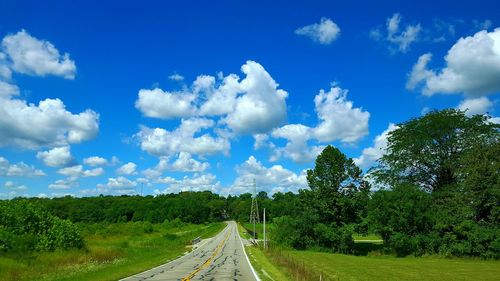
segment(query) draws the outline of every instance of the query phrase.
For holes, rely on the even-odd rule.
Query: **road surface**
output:
[[[185,281],[192,280],[205,280],[222,281],[227,280],[236,281],[258,281],[253,269],[250,264],[248,258],[245,254],[242,241],[237,230],[237,224],[232,220],[223,231],[213,238],[207,241],[202,241],[200,246],[191,252],[175,260],[152,269],[124,279],[124,281],[134,281],[145,280],[149,281],[160,280],[181,280]]]

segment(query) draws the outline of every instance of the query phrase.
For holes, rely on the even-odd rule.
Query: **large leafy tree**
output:
[[[357,205],[358,198],[357,193],[367,185],[361,177],[362,173],[361,169],[357,167],[351,158],[349,158],[338,149],[329,145],[321,153],[317,158],[313,169],[307,171],[307,179],[311,194],[302,198],[307,198],[305,204],[313,208],[317,211],[320,221],[327,223],[333,223],[339,226],[343,224],[352,223],[356,221],[358,212]],[[367,191],[368,187],[363,189]]]
[[[440,111],[433,111],[421,117],[413,119],[398,125],[398,129],[389,133],[387,150],[385,155],[379,160],[380,165],[376,167],[373,174],[379,182],[391,185],[402,182],[408,182],[414,184],[427,191],[437,191],[448,185],[456,184],[459,176],[458,171],[461,163],[460,159],[464,154],[478,146],[498,142],[500,138],[498,125],[489,122],[487,116],[477,115],[470,117],[466,116],[465,112],[453,109],[448,109]]]

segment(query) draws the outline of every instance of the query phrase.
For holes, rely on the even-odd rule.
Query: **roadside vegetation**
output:
[[[398,124],[387,136],[387,149],[376,165],[365,173],[338,148],[327,146],[317,157],[314,168],[307,171],[308,188],[295,193],[274,193],[271,198],[263,190],[256,195],[260,211],[266,208],[267,228],[270,250],[249,249],[254,261],[275,280],[279,280],[279,274],[301,280],[315,280],[319,276],[344,280],[397,280],[389,272],[400,274],[402,280],[417,280],[411,276],[429,267],[428,280],[463,280],[472,276],[477,280],[485,280],[498,273],[500,253],[500,125],[489,122],[488,116],[468,116],[462,111],[449,109],[430,112],[423,116]],[[189,240],[201,234],[214,233],[222,228],[224,219],[238,220],[247,230],[254,230],[249,220],[252,198],[250,193],[225,197],[205,191],[154,196],[103,196],[84,198],[18,198],[0,203],[0,255],[0,279],[11,280],[47,279],[66,280],[112,280],[162,263],[183,253]],[[262,239],[262,224],[257,224],[258,239]]]
[[[9,251],[3,251],[0,257],[0,280],[116,280],[164,263],[177,257],[190,250],[189,246],[193,238],[200,236],[204,238],[213,236],[224,228],[225,223],[221,222],[202,224],[189,224],[177,219],[159,224],[152,224],[148,222],[108,223],[107,222],[87,224],[79,223],[73,226],[77,228],[84,242],[84,246],[49,250],[36,249],[32,250],[20,249]]]
[[[261,208],[265,207],[273,225],[269,232],[271,239],[269,251],[255,248],[251,252],[261,251],[262,255],[253,254],[268,259],[261,264],[273,264],[294,280],[333,280],[494,280],[500,275],[500,158],[500,126],[490,122],[487,116],[467,116],[463,111],[450,110],[436,111],[400,124],[388,134],[387,149],[377,164],[364,175],[354,162],[335,147],[327,146],[317,158],[314,169],[308,170],[307,179],[310,189],[300,190],[298,194],[274,194],[272,199],[267,199],[265,194],[259,193],[257,197]],[[245,202],[250,210],[251,199]],[[244,224],[247,228],[252,229],[251,225]],[[246,216],[242,221],[249,221]]]

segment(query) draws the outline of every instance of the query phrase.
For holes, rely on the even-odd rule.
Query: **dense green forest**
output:
[[[488,121],[487,117],[478,115],[469,117],[457,109],[432,112],[398,125],[397,129],[389,133],[387,150],[376,166],[365,173],[349,158],[337,148],[328,145],[317,158],[314,168],[307,172],[308,189],[297,193],[275,193],[270,198],[266,192],[260,191],[257,196],[261,210],[265,208],[267,217],[275,223],[272,243],[299,249],[311,248],[344,253],[355,253],[353,234],[376,233],[384,239],[383,251],[401,256],[410,255],[439,254],[445,256],[473,256],[485,258],[500,258],[500,127]],[[243,222],[248,222],[252,197],[250,193],[225,197],[207,191],[151,196],[104,196],[81,198],[66,197],[58,198],[18,198],[8,201],[0,201],[0,250],[8,251],[14,241],[28,235],[39,235],[46,238],[32,240],[30,250],[52,250],[58,248],[81,247],[77,229],[72,228],[74,223],[146,221],[153,223],[162,223],[178,219],[188,223],[202,223],[233,219]],[[74,238],[69,242],[60,242],[60,236],[67,234]]]

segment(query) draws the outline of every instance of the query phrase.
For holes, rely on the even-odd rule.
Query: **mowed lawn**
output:
[[[500,281],[500,261],[468,259],[452,259],[433,257],[410,257],[400,258],[388,256],[356,256],[306,251],[285,251],[295,260],[313,268],[314,270],[322,272],[329,280],[357,280],[355,281],[392,280],[451,280],[455,281],[464,280],[478,280],[485,281],[492,280]]]
[[[0,255],[0,281],[15,280],[46,280],[71,281],[98,280],[105,281],[117,280],[159,265],[177,257],[190,250],[187,246],[194,237],[200,236],[204,238],[213,236],[225,227],[225,223],[215,223],[203,225],[183,224],[174,226],[162,224],[153,225],[151,229],[144,229],[143,223],[127,223],[82,225],[87,249],[49,252],[37,252]]]

